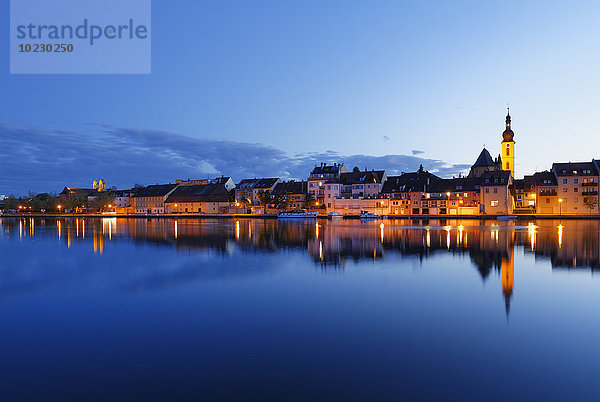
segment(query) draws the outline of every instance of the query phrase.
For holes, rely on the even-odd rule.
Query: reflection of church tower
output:
[[[505,300],[505,305],[507,317],[510,311],[510,301],[512,296],[514,276],[514,252],[512,249],[508,258],[503,258],[501,264],[501,275],[502,287]]]
[[[503,136],[502,147],[502,170],[508,170],[511,172],[511,176],[514,177],[515,173],[515,150],[514,133],[511,128],[511,117],[508,109],[506,120],[506,126],[505,130],[502,135]]]

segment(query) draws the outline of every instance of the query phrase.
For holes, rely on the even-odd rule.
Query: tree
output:
[[[271,203],[271,193],[268,191],[259,191],[257,195],[260,205],[264,206],[264,212],[266,215],[267,210],[267,206]]]
[[[590,197],[584,197],[584,206],[590,209],[590,211],[597,209],[598,203],[598,198],[593,196],[588,196]]]
[[[279,210],[284,209],[286,209],[290,204],[291,203],[287,195],[281,194],[275,194],[273,197],[272,202]]]
[[[316,201],[313,196],[309,193],[305,195],[304,202],[306,208],[309,209],[315,206],[316,202]]]

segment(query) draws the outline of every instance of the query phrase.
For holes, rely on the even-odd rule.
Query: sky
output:
[[[28,192],[61,191],[64,186],[85,187],[102,176],[110,188],[219,175],[232,176],[236,182],[247,176],[306,178],[313,164],[343,162],[350,167],[386,169],[389,175],[417,169],[419,165],[446,178],[458,174],[473,163],[484,145],[494,157],[499,153],[506,108],[510,104],[516,143],[516,177],[551,168],[552,162],[599,159],[600,83],[599,67],[600,9],[596,2],[520,1],[310,1],[156,1],[152,2],[152,72],[148,75],[9,75],[9,37],[0,42],[0,194],[22,194]],[[9,0],[0,0],[0,32],[9,33]]]

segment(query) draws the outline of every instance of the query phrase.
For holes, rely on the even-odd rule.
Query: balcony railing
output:
[[[582,186],[586,187],[593,186],[598,186],[598,183],[596,182],[589,182],[585,183],[586,182],[582,183]]]
[[[589,196],[598,195],[598,191],[589,191],[587,192],[582,192],[581,194],[584,196]]]
[[[551,192],[546,192],[540,193],[540,195],[541,197],[546,196],[557,196],[557,192],[553,191],[549,191]]]

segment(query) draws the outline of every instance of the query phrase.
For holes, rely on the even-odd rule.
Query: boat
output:
[[[304,209],[293,209],[295,210],[291,210],[283,212],[279,212],[277,216],[279,217],[277,218],[316,218],[318,214],[318,212],[309,212]]]
[[[362,210],[364,211],[361,211],[360,216],[361,219],[380,219],[381,217],[381,216],[371,212]]]
[[[343,219],[343,215],[340,213],[335,211],[332,211],[327,215],[327,219],[332,220],[334,220]]]
[[[497,217],[497,220],[505,221],[516,220],[517,218],[517,216],[515,215],[502,215]]]

